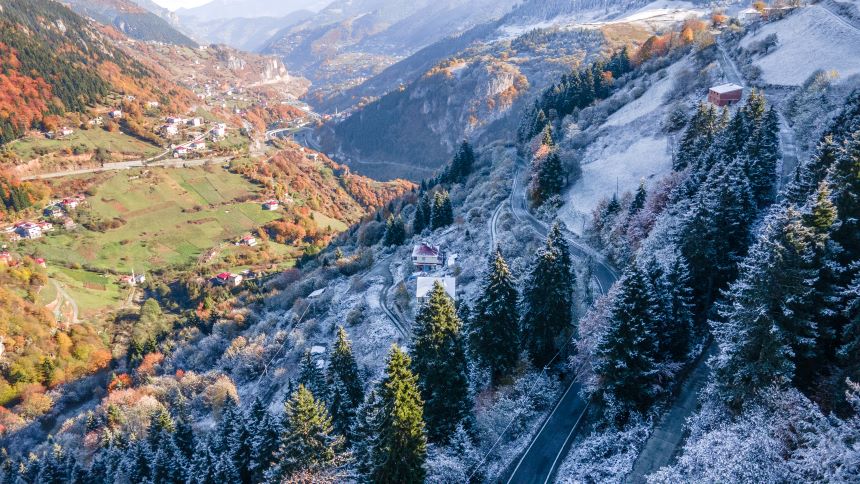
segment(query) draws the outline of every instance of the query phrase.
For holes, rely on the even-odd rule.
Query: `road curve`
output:
[[[564,458],[589,406],[588,402],[580,397],[581,384],[576,381],[572,381],[510,473],[502,480],[507,483],[547,483],[551,480]],[[546,224],[532,215],[528,208],[523,172],[524,163],[522,159],[517,160],[510,200],[512,213],[519,221],[527,224],[543,237],[547,236],[549,230]],[[572,256],[589,259],[595,262],[594,277],[600,288],[601,293],[605,294],[617,279],[615,271],[594,250],[575,239],[574,235],[567,231]]]

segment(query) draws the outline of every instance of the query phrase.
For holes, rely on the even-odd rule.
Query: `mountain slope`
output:
[[[65,3],[69,4],[73,10],[80,14],[93,18],[97,21],[114,27],[131,38],[144,41],[154,41],[195,47],[197,43],[176,29],[166,21],[157,15],[128,0],[61,0]]]
[[[282,55],[288,67],[310,78],[323,93],[353,86],[374,75],[393,63],[432,43],[503,15],[516,3],[512,0],[497,1],[489,0],[446,0],[436,1],[426,0],[404,3],[387,0],[337,0],[307,21],[285,29],[274,36],[263,51]]]
[[[149,68],[114,47],[116,31],[100,29],[64,6],[49,0],[9,0],[4,2],[0,18],[0,59],[4,68],[0,76],[2,99],[0,103],[0,144],[16,138],[29,128],[40,126],[47,116],[63,115],[68,112],[84,113],[104,101],[109,94],[114,93],[150,99],[162,99],[180,104],[189,100],[189,93],[181,90],[166,80],[153,77]]]

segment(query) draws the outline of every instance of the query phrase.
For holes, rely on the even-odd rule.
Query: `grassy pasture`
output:
[[[148,177],[135,178],[141,171],[118,172],[96,187],[96,194],[88,198],[89,208],[95,216],[105,220],[120,218],[125,222],[121,227],[101,233],[80,229],[76,232],[56,234],[31,244],[35,245],[38,253],[50,260],[59,260],[99,270],[113,270],[128,273],[133,269],[140,272],[167,265],[192,263],[202,254],[225,240],[230,240],[280,217],[281,213],[263,211],[258,201],[262,197],[257,186],[221,168],[152,169]]]
[[[102,147],[113,153],[122,153],[130,155],[137,155],[142,158],[154,156],[161,153],[163,149],[119,132],[112,133],[100,128],[94,128],[87,130],[76,129],[73,135],[63,139],[53,140],[44,138],[28,137],[14,142],[9,145],[13,151],[24,160],[28,160],[38,157],[40,152],[54,153],[67,149],[71,150],[78,146],[83,146],[88,151],[93,151],[98,147]]]

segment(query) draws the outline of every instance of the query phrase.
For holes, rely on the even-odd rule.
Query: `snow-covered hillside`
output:
[[[777,38],[777,47],[771,52],[754,62],[762,71],[762,79],[768,84],[797,86],[801,84],[816,70],[836,71],[843,78],[860,73],[860,30],[848,21],[820,5],[814,5],[800,9],[783,20],[765,25],[756,32],[748,35],[741,41],[741,46],[745,48],[774,33]]]
[[[672,139],[660,128],[673,104],[670,96],[681,78],[690,76],[696,68],[691,60],[686,57],[672,65],[641,80],[636,85],[614,96],[618,100],[639,96],[611,114],[597,130],[593,141],[589,143],[580,159],[583,173],[581,179],[569,188],[559,215],[575,233],[580,233],[591,219],[592,213],[601,200],[617,192],[619,196],[634,191],[643,180],[649,185],[671,171],[671,153]],[[688,106],[703,97],[700,89],[683,100]]]

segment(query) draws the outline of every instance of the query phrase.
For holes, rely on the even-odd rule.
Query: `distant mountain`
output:
[[[190,100],[190,92],[179,88],[169,81],[153,75],[150,67],[126,54],[114,45],[116,32],[91,22],[75,13],[65,6],[50,0],[4,0],[0,12],[0,63],[3,67],[0,80],[3,87],[0,98],[0,145],[20,136],[29,128],[42,126],[49,117],[63,116],[68,113],[88,114],[94,107],[107,104],[109,95],[119,94],[138,99],[161,100],[162,104],[175,103],[180,105]]]
[[[103,24],[111,25],[131,38],[144,41],[155,41],[179,45],[196,46],[196,42],[178,30],[166,20],[145,8],[138,3],[128,0],[61,0],[68,5],[77,13],[90,17]]]
[[[324,97],[333,92],[352,87],[378,74],[386,67],[443,38],[463,32],[479,24],[496,19],[511,10],[518,0],[417,0],[406,2],[395,0],[337,0],[306,21],[284,29],[273,37],[263,51],[283,56],[288,68],[312,80],[319,91],[317,95]]]
[[[219,19],[256,18],[262,17],[281,18],[302,10],[317,11],[326,6],[331,0],[214,0],[209,3],[194,8],[177,10],[176,13],[184,24],[189,21],[197,23]]]
[[[285,28],[307,20],[315,14],[308,10],[299,10],[282,17],[224,18],[202,21],[193,17],[182,17],[182,28],[208,44],[224,44],[239,49],[251,52],[256,52],[263,49],[271,37]]]

